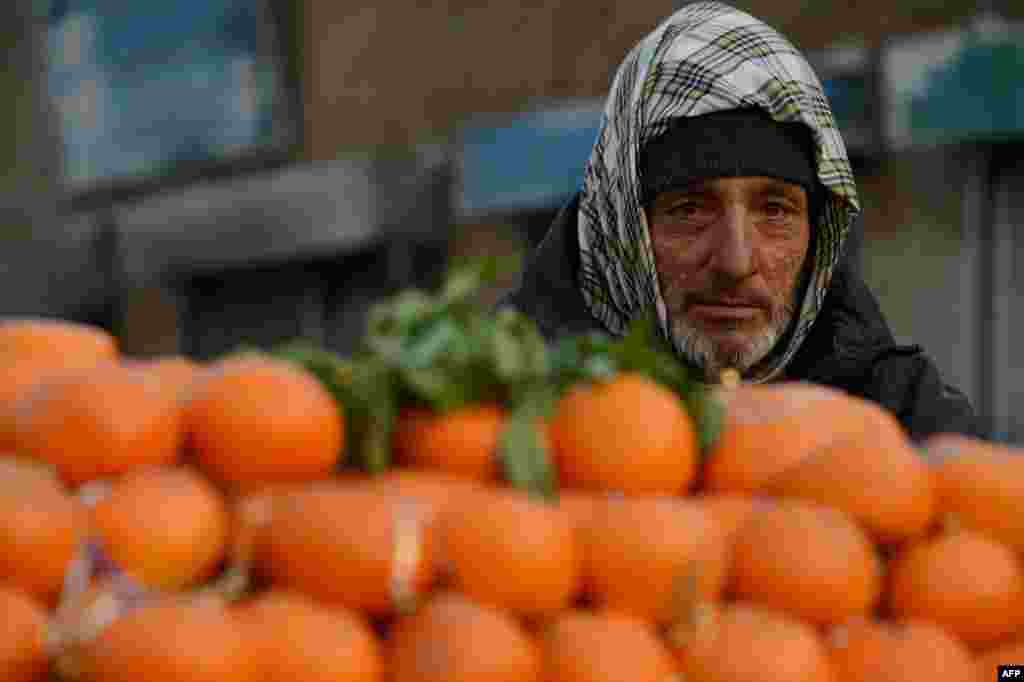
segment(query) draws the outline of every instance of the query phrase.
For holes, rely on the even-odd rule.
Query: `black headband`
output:
[[[672,120],[669,129],[646,144],[641,150],[638,169],[641,186],[642,201],[646,205],[662,192],[682,187],[696,180],[718,177],[761,176],[776,178],[803,186],[812,200],[819,194],[815,158],[815,144],[809,127],[801,123],[778,123],[758,108],[750,108],[713,113],[696,117],[683,117]]]

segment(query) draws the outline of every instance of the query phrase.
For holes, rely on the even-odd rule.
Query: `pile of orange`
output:
[[[120,356],[113,338],[67,323],[22,320],[0,323],[0,365],[28,368],[0,392],[4,452],[0,457],[0,679],[14,682],[151,680],[155,682],[384,681],[886,682],[915,676],[957,682],[992,679],[996,666],[1024,660],[1024,521],[1014,506],[1024,499],[1024,456],[1012,448],[947,434],[914,445],[894,418],[877,406],[824,387],[796,384],[724,388],[725,430],[705,453],[698,448],[695,424],[677,395],[636,373],[576,386],[563,396],[543,427],[560,487],[557,501],[512,488],[502,477],[497,445],[508,413],[498,404],[477,405],[442,415],[407,406],[394,433],[394,468],[373,477],[346,467],[346,414],[313,376],[297,366],[260,354],[234,355],[202,364],[179,357],[142,361]]]

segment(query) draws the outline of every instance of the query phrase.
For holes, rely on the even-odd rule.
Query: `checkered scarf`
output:
[[[661,294],[649,232],[641,202],[637,163],[641,146],[666,130],[671,119],[751,106],[761,107],[779,122],[800,121],[811,127],[817,147],[817,176],[828,191],[812,248],[813,270],[792,331],[773,352],[763,372],[749,380],[766,382],[780,375],[805,338],[822,305],[850,226],[860,209],[854,179],[844,145],[818,78],[802,55],[779,33],[754,17],[717,2],[699,2],[681,9],[644,38],[627,56],[615,76],[605,108],[598,138],[586,167],[578,216],[582,293],[591,313],[612,332],[621,335],[634,317],[654,306],[662,335],[672,339],[666,306]]]

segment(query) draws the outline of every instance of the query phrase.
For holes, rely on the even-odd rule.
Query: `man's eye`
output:
[[[700,213],[701,207],[698,202],[688,201],[690,202],[681,202],[672,206],[669,212],[674,216],[682,218],[692,218],[698,216]]]
[[[787,217],[792,212],[789,206],[780,202],[770,202],[765,206],[764,211],[767,218],[774,219],[782,219]]]

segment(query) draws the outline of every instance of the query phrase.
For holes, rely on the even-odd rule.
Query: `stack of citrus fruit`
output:
[[[180,357],[142,361],[119,356],[113,338],[69,323],[13,320],[0,324],[0,363],[25,369],[1,400],[6,448],[0,463],[0,679],[18,682],[58,678],[88,682],[412,681],[871,682],[917,678],[964,682],[992,679],[997,664],[1024,663],[1024,525],[1014,503],[1024,498],[1024,457],[1013,449],[949,434],[913,444],[888,412],[825,386],[794,384],[722,387],[717,398],[724,415],[717,437],[702,446],[700,421],[685,398],[649,373],[624,369],[573,382],[543,409],[523,411],[539,440],[521,452],[549,458],[552,481],[513,476],[516,450],[504,442],[516,403],[494,395],[441,409],[416,401],[398,401],[388,433],[389,464],[381,472],[353,465],[352,416],[321,375],[271,354],[246,352],[199,364]]]

